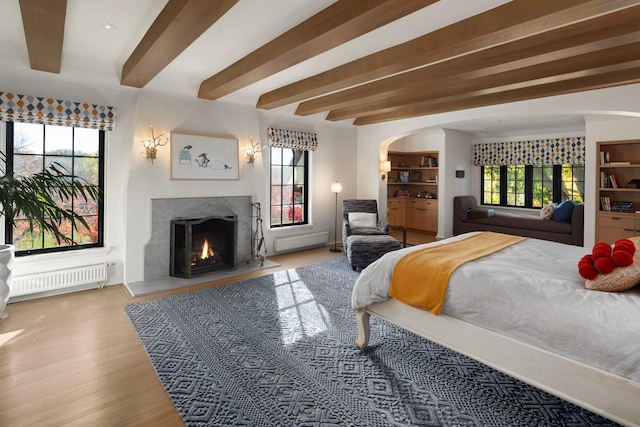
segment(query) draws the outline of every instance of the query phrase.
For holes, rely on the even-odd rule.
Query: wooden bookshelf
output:
[[[405,152],[389,151],[388,158],[391,162],[391,170],[388,174],[387,186],[388,190],[388,220],[391,225],[406,226],[407,228],[437,232],[438,210],[437,212],[439,152],[435,151],[413,152]]]
[[[625,141],[605,141],[597,143],[599,159],[598,163],[597,184],[596,240],[609,243],[613,243],[620,238],[640,235],[640,214],[635,212],[640,212],[640,140],[629,140]],[[625,211],[617,211],[621,209]]]

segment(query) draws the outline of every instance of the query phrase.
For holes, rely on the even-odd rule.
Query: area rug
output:
[[[373,317],[371,346],[363,352],[355,348],[356,326],[354,314],[350,307],[350,290],[357,276],[343,257],[326,262],[208,289],[127,305],[126,310],[166,391],[187,426],[496,426],[607,426],[615,424],[425,339]]]

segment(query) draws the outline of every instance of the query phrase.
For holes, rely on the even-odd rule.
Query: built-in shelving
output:
[[[389,151],[388,158],[391,162],[391,170],[388,174],[387,182],[388,196],[388,221],[392,225],[427,231],[437,232],[438,210],[438,167],[439,157],[438,152],[431,151],[419,152],[403,152]]]
[[[606,141],[598,143],[599,160],[597,178],[597,194],[598,200],[596,216],[597,240],[611,243],[620,238],[640,235],[640,140],[629,140],[627,141]]]

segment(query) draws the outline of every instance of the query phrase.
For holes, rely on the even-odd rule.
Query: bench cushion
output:
[[[471,219],[464,217],[463,222],[470,222],[478,224],[493,225],[507,228],[524,229],[549,232],[564,234],[571,234],[572,230],[571,223],[567,222],[549,220],[545,220],[537,216],[505,212],[495,212],[494,216],[490,217]]]

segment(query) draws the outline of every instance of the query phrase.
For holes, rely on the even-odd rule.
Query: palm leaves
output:
[[[15,176],[11,174],[7,174],[3,167],[6,159],[4,153],[0,152],[0,216],[4,216],[5,221],[13,225],[16,219],[22,217],[26,218],[32,231],[38,228],[42,231],[49,232],[58,242],[73,243],[73,239],[60,231],[60,226],[68,220],[76,231],[79,225],[90,229],[84,218],[63,205],[72,199],[82,199],[86,202],[100,199],[99,187],[71,174],[59,163],[53,163],[43,171],[29,176]]]

